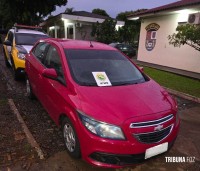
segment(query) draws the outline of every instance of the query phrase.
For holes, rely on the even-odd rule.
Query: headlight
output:
[[[25,58],[25,54],[23,53],[18,53],[18,58],[24,60]]]
[[[97,121],[87,116],[82,112],[78,111],[79,116],[84,126],[91,132],[103,138],[116,139],[120,140],[124,140],[125,138],[123,133],[120,127]]]

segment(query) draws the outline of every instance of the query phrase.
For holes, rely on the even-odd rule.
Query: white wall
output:
[[[176,47],[176,49],[173,45],[169,45],[168,35],[170,35],[174,33],[178,24],[179,21],[180,23],[180,14],[173,14],[175,15],[170,15],[151,18],[145,19],[143,19],[141,26],[140,38],[138,56],[138,60],[150,63],[166,66],[179,69],[200,73],[200,52],[187,45],[181,46],[180,48]],[[157,37],[156,44],[153,50],[151,51],[147,51],[145,47],[146,33],[147,33],[145,27],[152,23],[156,23],[161,26],[157,32]]]
[[[91,36],[92,28],[92,24],[88,25],[88,24],[83,23],[81,27],[80,28],[76,28],[76,39],[79,40],[92,40],[90,41],[95,40],[95,38]]]

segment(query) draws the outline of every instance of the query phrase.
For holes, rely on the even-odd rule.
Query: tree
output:
[[[74,10],[73,6],[72,8],[66,8],[65,13],[72,14]]]
[[[101,24],[98,22],[95,24],[93,24],[92,33],[91,31],[91,36],[95,37],[97,41],[108,44],[114,41],[116,41],[116,32],[115,28],[116,24],[116,21],[112,19],[104,19],[106,20],[102,23]]]
[[[97,8],[98,9],[93,9],[92,12],[94,14],[96,14],[109,17],[109,16],[105,10]]]
[[[121,42],[125,42],[130,44],[135,45],[137,46],[138,38],[140,30],[140,26],[141,24],[140,20],[128,20],[127,17],[128,15],[143,11],[144,10],[146,9],[139,9],[141,10],[134,11],[130,11],[122,12],[117,15],[116,19],[119,20],[125,21],[125,25],[118,30],[118,41]]]
[[[36,0],[32,1],[26,0],[0,0],[0,17],[2,20],[2,25],[6,27],[6,28],[10,28],[15,23],[25,24],[30,25],[34,25],[39,24],[40,20],[45,17],[47,16],[56,9],[56,6],[60,6],[65,5],[67,4],[67,0]]]
[[[134,14],[145,11],[148,9],[139,9],[135,11],[127,11],[119,13],[116,18],[118,20],[126,21],[127,20],[127,16],[133,14]]]
[[[140,20],[132,21],[133,20],[128,20],[127,17],[128,15],[146,10],[147,9],[140,9],[136,11],[128,11],[119,13],[116,18],[118,20],[125,21],[125,25],[122,27],[117,31],[115,28],[116,24],[116,20],[110,19],[106,19],[102,24],[98,23],[94,24],[93,27],[91,35],[95,37],[97,41],[103,42],[103,43],[120,42],[125,42],[134,45],[138,40],[138,38],[140,30],[140,24],[141,24]]]
[[[169,42],[169,44],[174,45],[174,47],[179,47],[186,44],[190,46],[199,51],[200,51],[200,25],[197,25],[188,24],[184,25],[181,25],[176,28],[177,33],[173,33],[173,34],[168,36]]]

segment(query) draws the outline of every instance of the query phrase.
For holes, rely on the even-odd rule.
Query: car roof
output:
[[[10,31],[18,33],[32,34],[37,34],[46,35],[44,32],[36,30],[28,29],[17,29],[17,31],[14,30],[16,29],[11,29],[8,31]]]
[[[46,40],[46,41],[50,41],[57,42],[61,44],[63,48],[68,49],[92,49],[111,50],[115,50],[116,52],[116,49],[108,45],[98,42],[94,41],[79,40],[65,39],[61,39],[49,38],[47,39]]]

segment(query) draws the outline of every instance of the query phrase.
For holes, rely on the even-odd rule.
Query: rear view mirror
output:
[[[8,40],[7,40],[2,43],[7,46],[12,46],[12,43]]]
[[[44,77],[56,80],[58,76],[55,69],[51,68],[47,68],[43,70],[42,74]]]
[[[144,67],[139,67],[142,72],[144,72]]]

